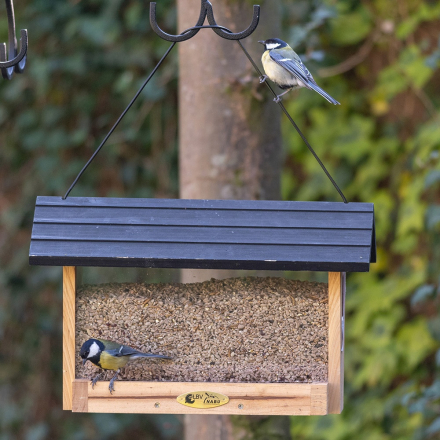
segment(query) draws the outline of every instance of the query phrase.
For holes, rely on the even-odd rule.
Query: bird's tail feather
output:
[[[308,87],[312,89],[318,93],[328,101],[333,104],[336,105],[340,105],[340,103],[333,98],[316,84],[316,83],[309,82],[307,85]]]

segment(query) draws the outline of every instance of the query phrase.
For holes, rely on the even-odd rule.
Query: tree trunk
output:
[[[185,415],[184,420],[184,440],[229,440],[233,439],[232,432],[232,425],[228,416],[214,415]]]
[[[280,114],[265,89],[259,82],[250,63],[236,41],[224,40],[211,30],[201,30],[193,39],[179,44],[179,144],[180,198],[192,199],[280,199],[281,147]],[[185,417],[185,439],[212,440],[228,440],[233,438],[230,417],[209,415],[205,416],[190,415]],[[278,0],[257,1],[262,7],[260,23],[256,31],[242,42],[259,65],[263,47],[258,44],[258,40],[279,36],[281,19]],[[252,18],[252,2],[232,0],[212,1],[216,22],[238,33],[247,28]],[[178,0],[178,26],[179,32],[194,25],[199,15],[200,0]],[[182,282],[201,281],[211,277],[220,278],[229,274],[213,271],[184,270],[182,274]]]
[[[208,28],[200,31],[193,39],[179,44],[180,75],[179,92],[180,166],[180,194],[182,198],[239,199],[280,199],[281,140],[280,129],[280,113],[266,93],[266,87],[261,86],[250,63],[236,42],[223,39]],[[257,40],[279,35],[280,16],[276,0],[266,1],[262,5],[260,24],[255,32],[242,42],[259,64],[263,49]],[[252,18],[251,2],[233,0],[213,1],[213,7],[217,23],[225,26],[236,32],[246,29]],[[193,26],[199,14],[200,0],[178,0],[179,31]]]

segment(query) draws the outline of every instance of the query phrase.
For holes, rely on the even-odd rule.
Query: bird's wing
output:
[[[101,339],[100,340],[105,346],[105,351],[113,356],[119,357],[124,356],[129,356],[137,354],[140,354],[141,352],[131,347],[120,344],[112,341]]]
[[[105,351],[111,355],[117,357],[128,356],[139,355],[143,354],[143,353],[139,351],[128,346],[118,345],[118,348],[110,349],[106,349]]]
[[[131,347],[120,344],[112,341],[100,339],[100,340],[105,346],[105,352],[112,356],[117,357],[130,356],[130,358],[142,357],[146,357],[168,359],[172,358],[164,355],[160,355],[148,353],[144,353],[135,349]]]
[[[120,349],[106,350],[105,351],[112,356],[117,357],[126,357],[126,356],[130,357],[130,359],[142,358],[146,357],[151,358],[172,359],[172,358],[164,355],[160,355],[148,353],[144,353],[127,346],[120,346]]]
[[[325,98],[325,99],[336,106],[340,103],[337,101],[326,92],[318,86],[313,77],[306,67],[297,55],[293,56],[286,56],[286,52],[273,50],[269,52],[269,54],[272,60],[295,76],[297,80],[302,82],[306,88],[310,89],[315,91]]]
[[[304,83],[305,87],[311,88],[309,83],[316,84],[311,74],[306,67],[302,62],[299,57],[294,57],[286,56],[285,52],[272,50],[269,54],[272,60],[288,71],[292,74],[299,80]]]
[[[120,348],[122,344],[112,341],[103,339],[99,339],[99,341],[103,343],[105,347],[106,351],[111,350],[119,349]]]

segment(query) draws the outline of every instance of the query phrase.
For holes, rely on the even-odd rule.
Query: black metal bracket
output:
[[[3,79],[11,79],[14,72],[18,73],[22,73],[24,70],[26,62],[28,45],[28,34],[26,29],[22,29],[20,32],[21,36],[21,44],[20,51],[18,54],[15,26],[15,18],[14,13],[13,0],[5,0],[8,20],[8,51],[5,43],[0,43],[0,68]]]
[[[172,35],[165,32],[158,25],[156,17],[156,2],[150,2],[150,23],[155,33],[164,40],[172,42],[182,42],[188,40],[197,34],[205,21],[206,17],[211,26],[215,26],[213,29],[216,34],[223,38],[230,40],[238,40],[246,38],[254,32],[259,23],[260,11],[260,6],[256,5],[253,6],[253,18],[249,27],[245,30],[238,33],[226,32],[222,27],[217,25],[214,15],[212,6],[209,0],[201,0],[201,6],[199,18],[195,26],[188,32],[178,35]]]

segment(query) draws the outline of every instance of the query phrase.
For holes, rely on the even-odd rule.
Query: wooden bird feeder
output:
[[[30,265],[63,266],[63,408],[77,412],[203,414],[292,415],[320,415],[340,413],[343,408],[344,320],[345,272],[366,272],[376,257],[373,204],[362,203],[252,201],[133,199],[37,197],[30,250]],[[75,301],[77,285],[76,270],[80,266],[96,267],[259,270],[328,272],[328,379],[324,383],[267,383],[128,381],[116,381],[116,392],[110,395],[107,382],[99,382],[93,390],[88,380],[75,378],[75,362],[78,356],[75,340]],[[205,409],[198,409],[183,405],[176,400],[180,395],[201,390],[224,394],[230,401],[222,406]]]

